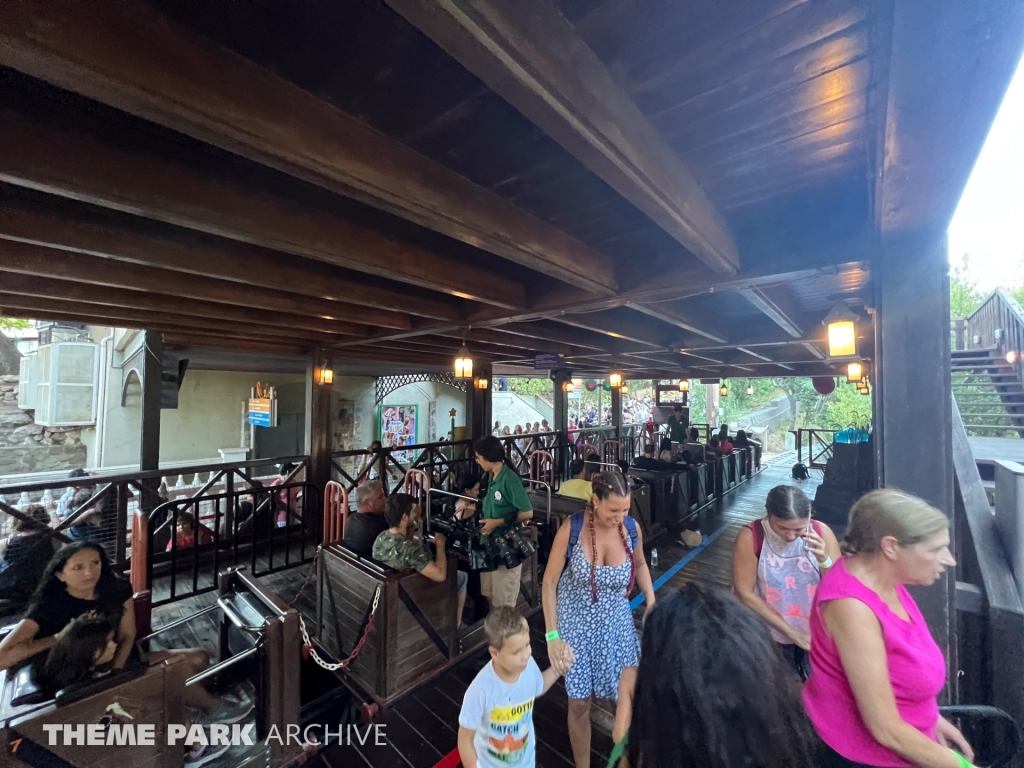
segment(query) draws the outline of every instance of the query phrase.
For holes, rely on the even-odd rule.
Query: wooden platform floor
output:
[[[466,688],[490,657],[482,649],[433,681],[421,687],[381,714],[377,721],[385,726],[387,745],[333,745],[320,752],[321,763],[332,768],[368,767],[373,768],[430,768],[457,746],[458,714]],[[800,485],[811,498],[820,482],[820,474],[799,484],[790,478],[790,461],[768,467],[701,514],[695,525],[706,538],[703,546],[689,550],[672,534],[662,535],[647,548],[657,548],[659,564],[651,568],[658,595],[693,581],[700,581],[730,588],[732,550],[739,528],[764,514],[763,500],[771,488],[780,484]],[[537,765],[543,768],[570,768],[574,765],[566,729],[568,700],[561,680],[547,694],[536,701]],[[592,733],[592,767],[597,768],[605,764],[613,743],[604,725],[609,722],[610,703],[602,703],[605,714]],[[547,664],[542,617],[538,614],[531,621],[534,656],[543,669]],[[638,627],[645,608],[636,600],[634,614]]]
[[[968,437],[969,445],[976,461],[984,461],[989,462],[997,460],[1006,460],[1024,464],[1024,439],[988,437],[973,437]]]

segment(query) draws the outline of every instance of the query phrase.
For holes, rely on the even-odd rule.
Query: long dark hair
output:
[[[740,768],[813,768],[813,756],[814,734],[801,705],[798,678],[782,659],[763,621],[723,589],[693,583],[659,600],[646,619],[628,745],[629,765],[645,768]]]
[[[477,441],[473,447],[475,453],[482,457],[486,461],[495,463],[507,461],[504,447],[499,439],[493,436],[486,436]]]
[[[106,552],[100,544],[87,541],[76,541],[62,547],[52,558],[47,565],[40,582],[30,602],[30,611],[40,604],[60,597],[61,593],[67,591],[64,584],[56,575],[63,571],[71,557],[87,549],[95,551],[98,555],[101,563],[101,574],[96,586],[96,592],[102,608],[106,612],[120,616],[123,605],[114,603],[120,580],[112,569]]]
[[[96,658],[106,650],[112,628],[106,618],[89,615],[84,615],[74,619],[66,634],[50,649],[43,668],[44,685],[53,692],[60,690],[89,677],[93,669]]]
[[[812,510],[810,501],[801,489],[790,485],[780,485],[771,489],[767,495],[765,504],[768,514],[780,520],[808,519],[811,515]]]

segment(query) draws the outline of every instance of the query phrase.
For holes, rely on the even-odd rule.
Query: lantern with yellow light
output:
[[[729,389],[726,383],[722,383],[720,387],[719,392],[721,397],[726,397],[729,393]]]
[[[847,381],[851,383],[860,382],[864,379],[864,368],[862,363],[858,362],[850,362],[847,367]]]
[[[690,383],[688,379],[681,379],[679,382],[679,391],[684,392],[688,392],[690,388]]]
[[[487,390],[489,387],[489,379],[481,377],[475,380],[475,385],[477,390]]]
[[[622,384],[622,377],[620,373],[611,373],[609,376],[609,386],[612,388],[621,388]]]
[[[856,334],[857,334],[856,323],[858,317],[844,304],[837,302],[823,322],[827,327],[829,358],[853,357],[857,355]]]
[[[329,366],[328,361],[325,359],[321,361],[319,368],[319,383],[322,385],[332,385],[334,374],[333,369]]]
[[[576,390],[576,386],[574,382],[570,380],[563,382],[563,391],[566,393],[571,393]]]
[[[458,380],[468,380],[473,378],[473,360],[465,344],[463,344],[456,356],[454,362],[454,378]]]
[[[628,394],[629,390],[629,388],[627,384],[623,383],[620,388],[620,393],[623,394]]]

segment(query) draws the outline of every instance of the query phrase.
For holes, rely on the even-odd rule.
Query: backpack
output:
[[[800,480],[804,480],[808,479],[809,475],[807,468],[803,463],[797,462],[792,468],[791,474],[793,479]]]
[[[573,514],[570,518],[570,533],[569,540],[566,552],[566,565],[570,562],[574,550],[579,541],[582,531],[584,519],[584,512],[579,512]],[[638,537],[636,523],[635,519],[628,515],[624,518],[624,522],[629,538],[631,548],[635,550],[638,543]]]
[[[762,520],[755,520],[748,525],[751,530],[753,535],[753,545],[755,556],[759,558],[762,550],[765,538],[765,533]],[[811,519],[810,522],[813,530],[818,536],[822,536],[822,529],[818,521]]]

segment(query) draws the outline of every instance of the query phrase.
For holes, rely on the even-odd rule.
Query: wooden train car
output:
[[[371,559],[362,558],[336,542],[323,548],[318,571],[317,613],[317,634],[319,644],[326,653],[340,660],[353,656],[347,668],[347,676],[380,706],[386,706],[456,662],[462,654],[479,648],[485,640],[479,629],[461,638],[458,629],[455,556],[449,558],[448,578],[443,582],[434,582],[413,571],[395,571]],[[527,614],[540,607],[540,585],[536,553],[523,562],[518,609]],[[537,533],[532,525],[525,528],[536,541]]]

